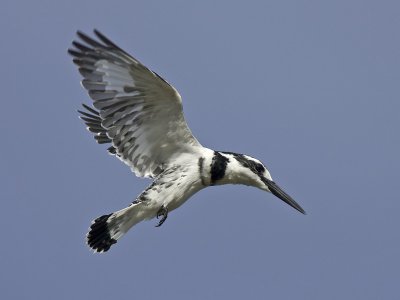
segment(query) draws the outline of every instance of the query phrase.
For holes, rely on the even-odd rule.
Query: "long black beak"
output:
[[[271,193],[282,200],[289,205],[300,212],[304,214],[306,214],[306,213],[302,207],[292,198],[287,194],[273,181],[269,180],[265,178],[262,178],[262,180],[267,186]]]

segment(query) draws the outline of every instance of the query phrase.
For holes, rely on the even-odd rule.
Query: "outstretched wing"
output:
[[[114,154],[125,163],[139,176],[156,177],[168,163],[173,155],[192,151],[194,147],[201,147],[199,143],[193,136],[184,119],[181,98],[178,92],[161,77],[147,68],[136,59],[120,48],[95,29],[96,40],[78,31],[79,41],[73,41],[74,49],[69,49],[69,53],[74,57],[73,61],[79,67],[79,71],[83,77],[82,84],[93,101],[94,109],[84,105],[87,111],[80,111],[81,117],[87,125],[89,130],[94,133],[98,143],[113,143],[109,149],[110,153]]]

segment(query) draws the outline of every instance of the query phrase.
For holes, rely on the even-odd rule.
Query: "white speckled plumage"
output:
[[[192,134],[184,118],[181,98],[178,91],[157,74],[146,67],[95,29],[96,40],[78,31],[79,41],[73,41],[73,47],[69,51],[83,78],[82,84],[93,101],[94,108],[84,105],[85,110],[79,111],[82,119],[93,134],[98,143],[112,144],[107,150],[129,166],[137,176],[153,178],[153,183],[128,207],[116,212],[102,216],[93,221],[87,237],[88,245],[96,252],[105,252],[134,225],[143,220],[156,217],[161,219],[158,226],[162,225],[169,212],[177,208],[198,191],[210,185],[231,184],[244,184],[256,187],[272,193],[299,211],[304,213],[303,209],[289,196],[280,189],[272,179],[269,172],[261,162],[249,156],[235,153],[214,151],[202,146]]]

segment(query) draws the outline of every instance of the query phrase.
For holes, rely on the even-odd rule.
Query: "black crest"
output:
[[[261,175],[265,170],[264,166],[261,164],[253,160],[246,158],[245,155],[236,153],[228,152],[220,152],[223,153],[233,155],[236,160],[244,167],[248,168],[249,169],[256,174]]]

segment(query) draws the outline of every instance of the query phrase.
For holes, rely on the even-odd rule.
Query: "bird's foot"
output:
[[[156,217],[158,220],[162,215],[162,217],[159,222],[155,227],[159,227],[164,223],[167,218],[168,214],[168,211],[167,207],[163,205],[158,211]]]

